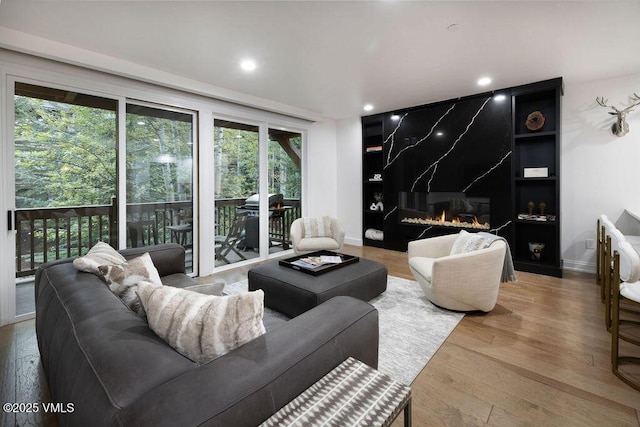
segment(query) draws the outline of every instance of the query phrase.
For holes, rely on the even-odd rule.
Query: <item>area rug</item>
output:
[[[369,302],[379,310],[379,325],[380,337],[378,370],[405,384],[411,384],[462,318],[464,314],[438,308],[427,300],[417,282],[393,276],[388,276],[387,291]],[[247,280],[225,285],[225,293],[235,293],[247,291]]]

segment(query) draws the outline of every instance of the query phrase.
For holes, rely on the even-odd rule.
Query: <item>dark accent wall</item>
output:
[[[499,102],[493,97],[499,93],[468,97],[377,115],[383,125],[384,155],[384,247],[397,250],[406,250],[408,242],[416,239],[458,232],[460,228],[404,224],[400,224],[398,216],[398,194],[402,192],[450,192],[465,193],[467,197],[490,197],[490,230],[512,241],[511,146],[511,104],[510,91],[499,91],[505,98]]]

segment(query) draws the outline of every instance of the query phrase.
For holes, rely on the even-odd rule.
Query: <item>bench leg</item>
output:
[[[410,397],[405,406],[404,411],[404,426],[407,427],[411,427],[412,422],[411,417],[411,399]]]

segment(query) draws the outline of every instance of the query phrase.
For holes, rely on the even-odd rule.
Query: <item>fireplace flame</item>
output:
[[[474,215],[472,222],[462,222],[459,217],[455,217],[448,221],[446,219],[446,212],[444,209],[441,214],[434,217],[420,218],[410,218],[406,217],[401,220],[402,223],[406,223],[420,225],[435,225],[449,227],[481,229],[489,229],[490,227],[489,223],[481,223]]]

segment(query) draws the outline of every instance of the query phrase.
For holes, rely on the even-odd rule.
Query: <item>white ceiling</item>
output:
[[[337,119],[392,110],[562,76],[567,84],[640,73],[640,1],[392,1],[232,1],[66,1],[0,0],[0,27],[34,40],[34,36],[170,73],[183,81],[205,84],[247,95],[256,106],[267,100]],[[251,74],[240,72],[239,61],[246,57],[254,58],[259,67]],[[0,40],[0,46],[26,51],[20,42]],[[482,76],[491,76],[494,82],[486,88],[477,87],[476,80]],[[364,113],[361,108],[366,102],[376,106],[372,113]],[[456,32],[446,29],[452,24],[457,24]]]

